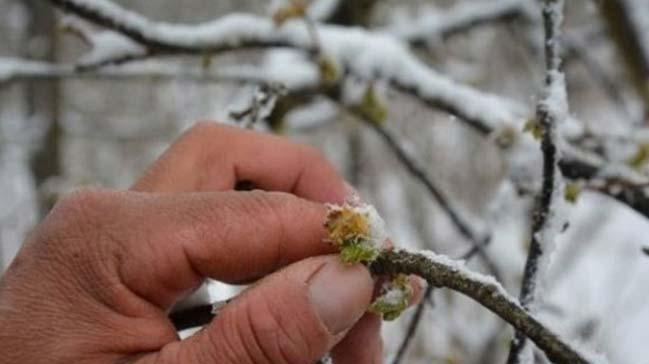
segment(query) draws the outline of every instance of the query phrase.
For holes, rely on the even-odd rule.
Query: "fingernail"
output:
[[[337,259],[327,263],[309,280],[309,289],[311,302],[321,320],[332,335],[337,335],[352,327],[365,312],[370,301],[373,288],[373,282],[367,269],[361,265],[349,266],[344,265]]]

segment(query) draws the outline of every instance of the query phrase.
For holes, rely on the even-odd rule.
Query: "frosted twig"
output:
[[[250,105],[244,109],[239,111],[231,111],[229,114],[231,118],[240,123],[246,128],[251,128],[256,124],[265,119],[272,113],[278,98],[286,94],[287,91],[285,85],[278,83],[262,83],[255,91],[250,102]]]
[[[323,49],[343,66],[345,71],[364,79],[383,78],[396,88],[406,92],[433,108],[440,109],[455,115],[462,121],[484,135],[489,135],[507,125],[520,125],[526,118],[527,111],[525,105],[460,84],[436,72],[417,59],[404,44],[386,33],[366,31],[362,29],[327,25],[316,25]],[[128,37],[147,48],[145,53],[127,54],[105,58],[95,66],[118,63],[160,55],[189,54],[203,55],[254,47],[286,46],[313,52],[313,41],[305,24],[298,22],[289,22],[278,29],[270,19],[246,14],[234,14],[206,23],[194,25],[174,24],[153,21],[133,12],[122,8],[107,0],[49,0],[56,6]],[[626,189],[621,193],[613,196],[649,217],[649,198],[642,189]],[[571,160],[560,163],[561,170],[572,178],[588,178],[580,172],[591,173],[592,169],[580,168],[587,164],[580,160]],[[92,63],[84,66],[92,68]]]
[[[372,273],[379,275],[413,274],[422,277],[433,287],[448,288],[463,294],[471,298],[500,317],[532,340],[547,356],[554,364],[590,364],[586,357],[547,328],[537,319],[523,308],[515,298],[511,297],[499,283],[492,277],[473,272],[465,267],[463,263],[431,252],[412,252],[401,250],[383,250],[370,266]],[[196,315],[192,326],[201,326],[210,322],[211,318],[206,315],[200,316]],[[176,313],[172,318],[175,323],[181,320],[185,322],[190,321]],[[206,311],[211,312],[212,305],[204,306]]]
[[[498,282],[491,277],[478,274],[469,270],[460,262],[429,252],[412,252],[397,250],[397,251],[383,251],[370,267],[371,271],[376,274],[393,274],[400,273],[417,275],[425,279],[431,286],[448,288],[461,293],[473,299],[509,323],[517,330],[522,332],[534,342],[554,364],[584,364],[589,362],[584,355],[558,337],[541,323],[519,304],[517,300],[510,296]]]
[[[409,323],[404,336],[392,364],[400,364],[410,344],[416,333],[422,319],[426,304],[433,305],[432,295],[434,287],[428,286],[424,293],[421,301],[417,305],[414,313]],[[464,254],[462,256],[459,260],[469,261],[481,251],[483,251],[482,247],[487,245],[491,237],[486,237],[481,245],[475,245]]]
[[[324,51],[345,66],[346,70],[361,78],[372,79],[378,74],[396,87],[406,91],[430,104],[457,115],[479,130],[492,130],[502,123],[515,122],[524,118],[525,106],[507,99],[480,91],[458,83],[436,72],[421,62],[398,40],[386,34],[369,32],[362,29],[318,24],[317,29]],[[147,48],[147,56],[177,54],[211,54],[245,48],[287,46],[311,52],[315,51],[313,42],[306,25],[300,22],[288,22],[279,28],[269,19],[253,15],[233,14],[207,23],[195,25],[172,24],[152,21],[140,15],[122,8],[107,0],[49,0],[55,5],[86,19],[127,36]]]
[[[553,225],[557,222],[552,221],[556,212],[558,199],[563,198],[561,191],[562,186],[561,181],[562,177],[558,165],[560,157],[559,145],[558,124],[567,118],[567,102],[564,75],[560,71],[559,38],[560,27],[563,15],[563,0],[544,0],[543,13],[545,36],[545,57],[546,71],[544,95],[537,107],[537,117],[542,129],[541,149],[543,154],[543,175],[542,188],[536,202],[533,215],[531,243],[524,271],[520,294],[520,301],[523,308],[529,310],[535,298],[542,273],[541,269],[544,261],[548,260],[549,251],[556,238]],[[510,353],[507,360],[507,364],[518,364],[523,362],[527,343],[526,334],[518,329],[511,343]]]

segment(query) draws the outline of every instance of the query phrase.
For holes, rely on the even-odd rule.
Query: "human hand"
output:
[[[199,123],[179,139],[129,191],[95,190],[80,191],[63,198],[30,236],[0,282],[0,363],[161,363],[312,363],[330,350],[336,363],[381,363],[380,320],[365,312],[373,294],[373,281],[365,266],[343,266],[328,245],[323,243],[326,210],[322,202],[342,202],[348,192],[343,180],[316,150],[275,137],[209,123]],[[199,286],[206,276],[229,283],[257,282],[220,311],[219,315],[202,331],[181,342],[167,314],[173,304]],[[234,191],[236,184],[246,181],[265,191]]]

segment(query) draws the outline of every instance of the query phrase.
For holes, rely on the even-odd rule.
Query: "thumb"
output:
[[[302,364],[314,362],[328,352],[361,317],[365,312],[371,300],[373,289],[373,281],[367,269],[361,265],[345,266],[334,256],[321,256],[297,262],[265,278],[224,308],[207,328],[185,341],[168,344],[156,356],[154,362],[171,363],[232,363]]]

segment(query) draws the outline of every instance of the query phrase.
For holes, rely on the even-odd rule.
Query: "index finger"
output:
[[[210,122],[201,122],[194,126],[172,145],[131,189],[141,191],[158,192],[222,191],[231,190],[240,182],[251,182],[255,188],[271,191],[289,192],[303,198],[319,202],[342,202],[348,193],[344,180],[330,163],[314,148],[292,142],[283,138]]]

